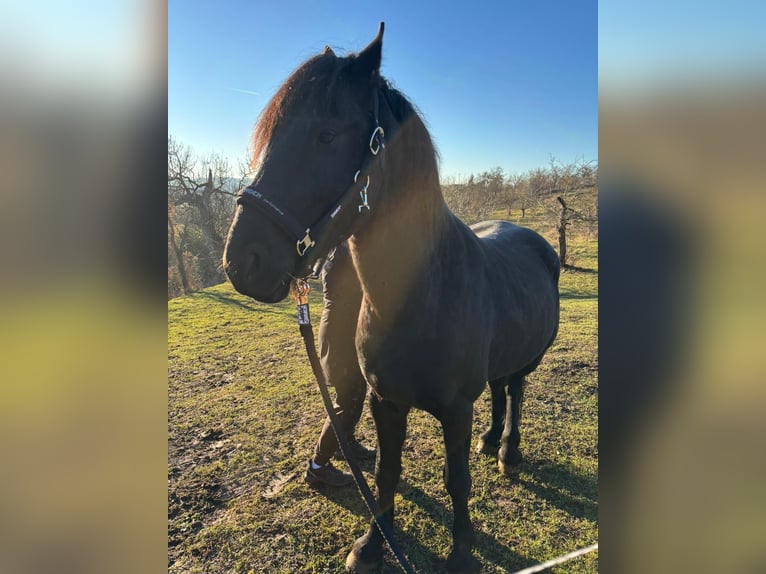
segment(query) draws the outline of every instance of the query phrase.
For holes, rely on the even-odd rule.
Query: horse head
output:
[[[385,131],[381,124],[379,93],[384,81],[380,78],[383,26],[382,22],[376,38],[361,52],[340,58],[329,48],[305,62],[283,84],[264,109],[254,129],[252,163],[255,173],[254,182],[239,194],[237,208],[227,238],[223,259],[225,273],[237,291],[263,302],[279,302],[287,296],[292,278],[305,277],[315,263],[352,233],[375,200],[366,196],[370,179],[378,170]]]

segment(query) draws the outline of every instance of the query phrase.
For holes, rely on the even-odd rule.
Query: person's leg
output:
[[[319,352],[323,370],[327,380],[336,390],[335,410],[347,439],[354,445],[355,453],[365,455],[365,449],[357,447],[352,435],[362,413],[366,391],[366,384],[359,368],[354,341],[357,319],[362,297],[361,290],[346,245],[342,244],[329,256],[322,272],[324,307],[319,327]],[[320,467],[326,466],[338,449],[338,440],[327,416],[314,451],[314,457],[309,466],[314,472]],[[374,451],[367,451],[366,455],[374,455]]]

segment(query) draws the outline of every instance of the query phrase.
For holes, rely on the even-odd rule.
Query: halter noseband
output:
[[[239,192],[236,197],[237,205],[249,205],[255,208],[279,227],[290,237],[296,241],[296,249],[299,256],[303,257],[321,236],[325,229],[338,214],[349,206],[354,200],[354,186],[350,187],[328,211],[310,226],[305,227],[286,210],[282,208],[250,185]],[[385,132],[379,121],[378,114],[379,102],[378,89],[374,89],[373,94],[373,112],[375,123],[375,127],[370,137],[368,146],[373,158],[379,154],[381,150],[385,149]],[[365,182],[359,193],[361,202],[358,206],[358,215],[365,210],[370,211],[370,207],[367,196],[371,177],[367,173]],[[368,158],[354,176],[355,183],[372,158]]]

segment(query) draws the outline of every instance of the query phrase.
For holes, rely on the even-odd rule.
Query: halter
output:
[[[316,245],[317,241],[337,215],[355,201],[355,187],[351,186],[329,210],[310,226],[303,226],[293,215],[265,196],[251,185],[241,190],[237,195],[237,203],[244,206],[249,205],[255,208],[284,231],[287,235],[296,241],[296,250],[300,258],[304,257],[309,250]],[[368,147],[372,157],[367,159],[353,177],[356,185],[359,176],[375,156],[385,149],[384,130],[379,121],[378,114],[378,89],[374,89],[373,94],[373,110],[375,125],[369,140]],[[368,202],[368,193],[370,182],[370,177],[367,173],[365,183],[359,191],[361,202],[358,206],[357,213],[361,214],[365,211],[372,211]]]

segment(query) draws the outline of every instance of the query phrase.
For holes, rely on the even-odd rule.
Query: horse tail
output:
[[[547,267],[550,271],[556,285],[558,285],[559,280],[560,276],[561,266],[561,262],[559,257],[553,248],[549,249],[545,258],[545,262]]]

